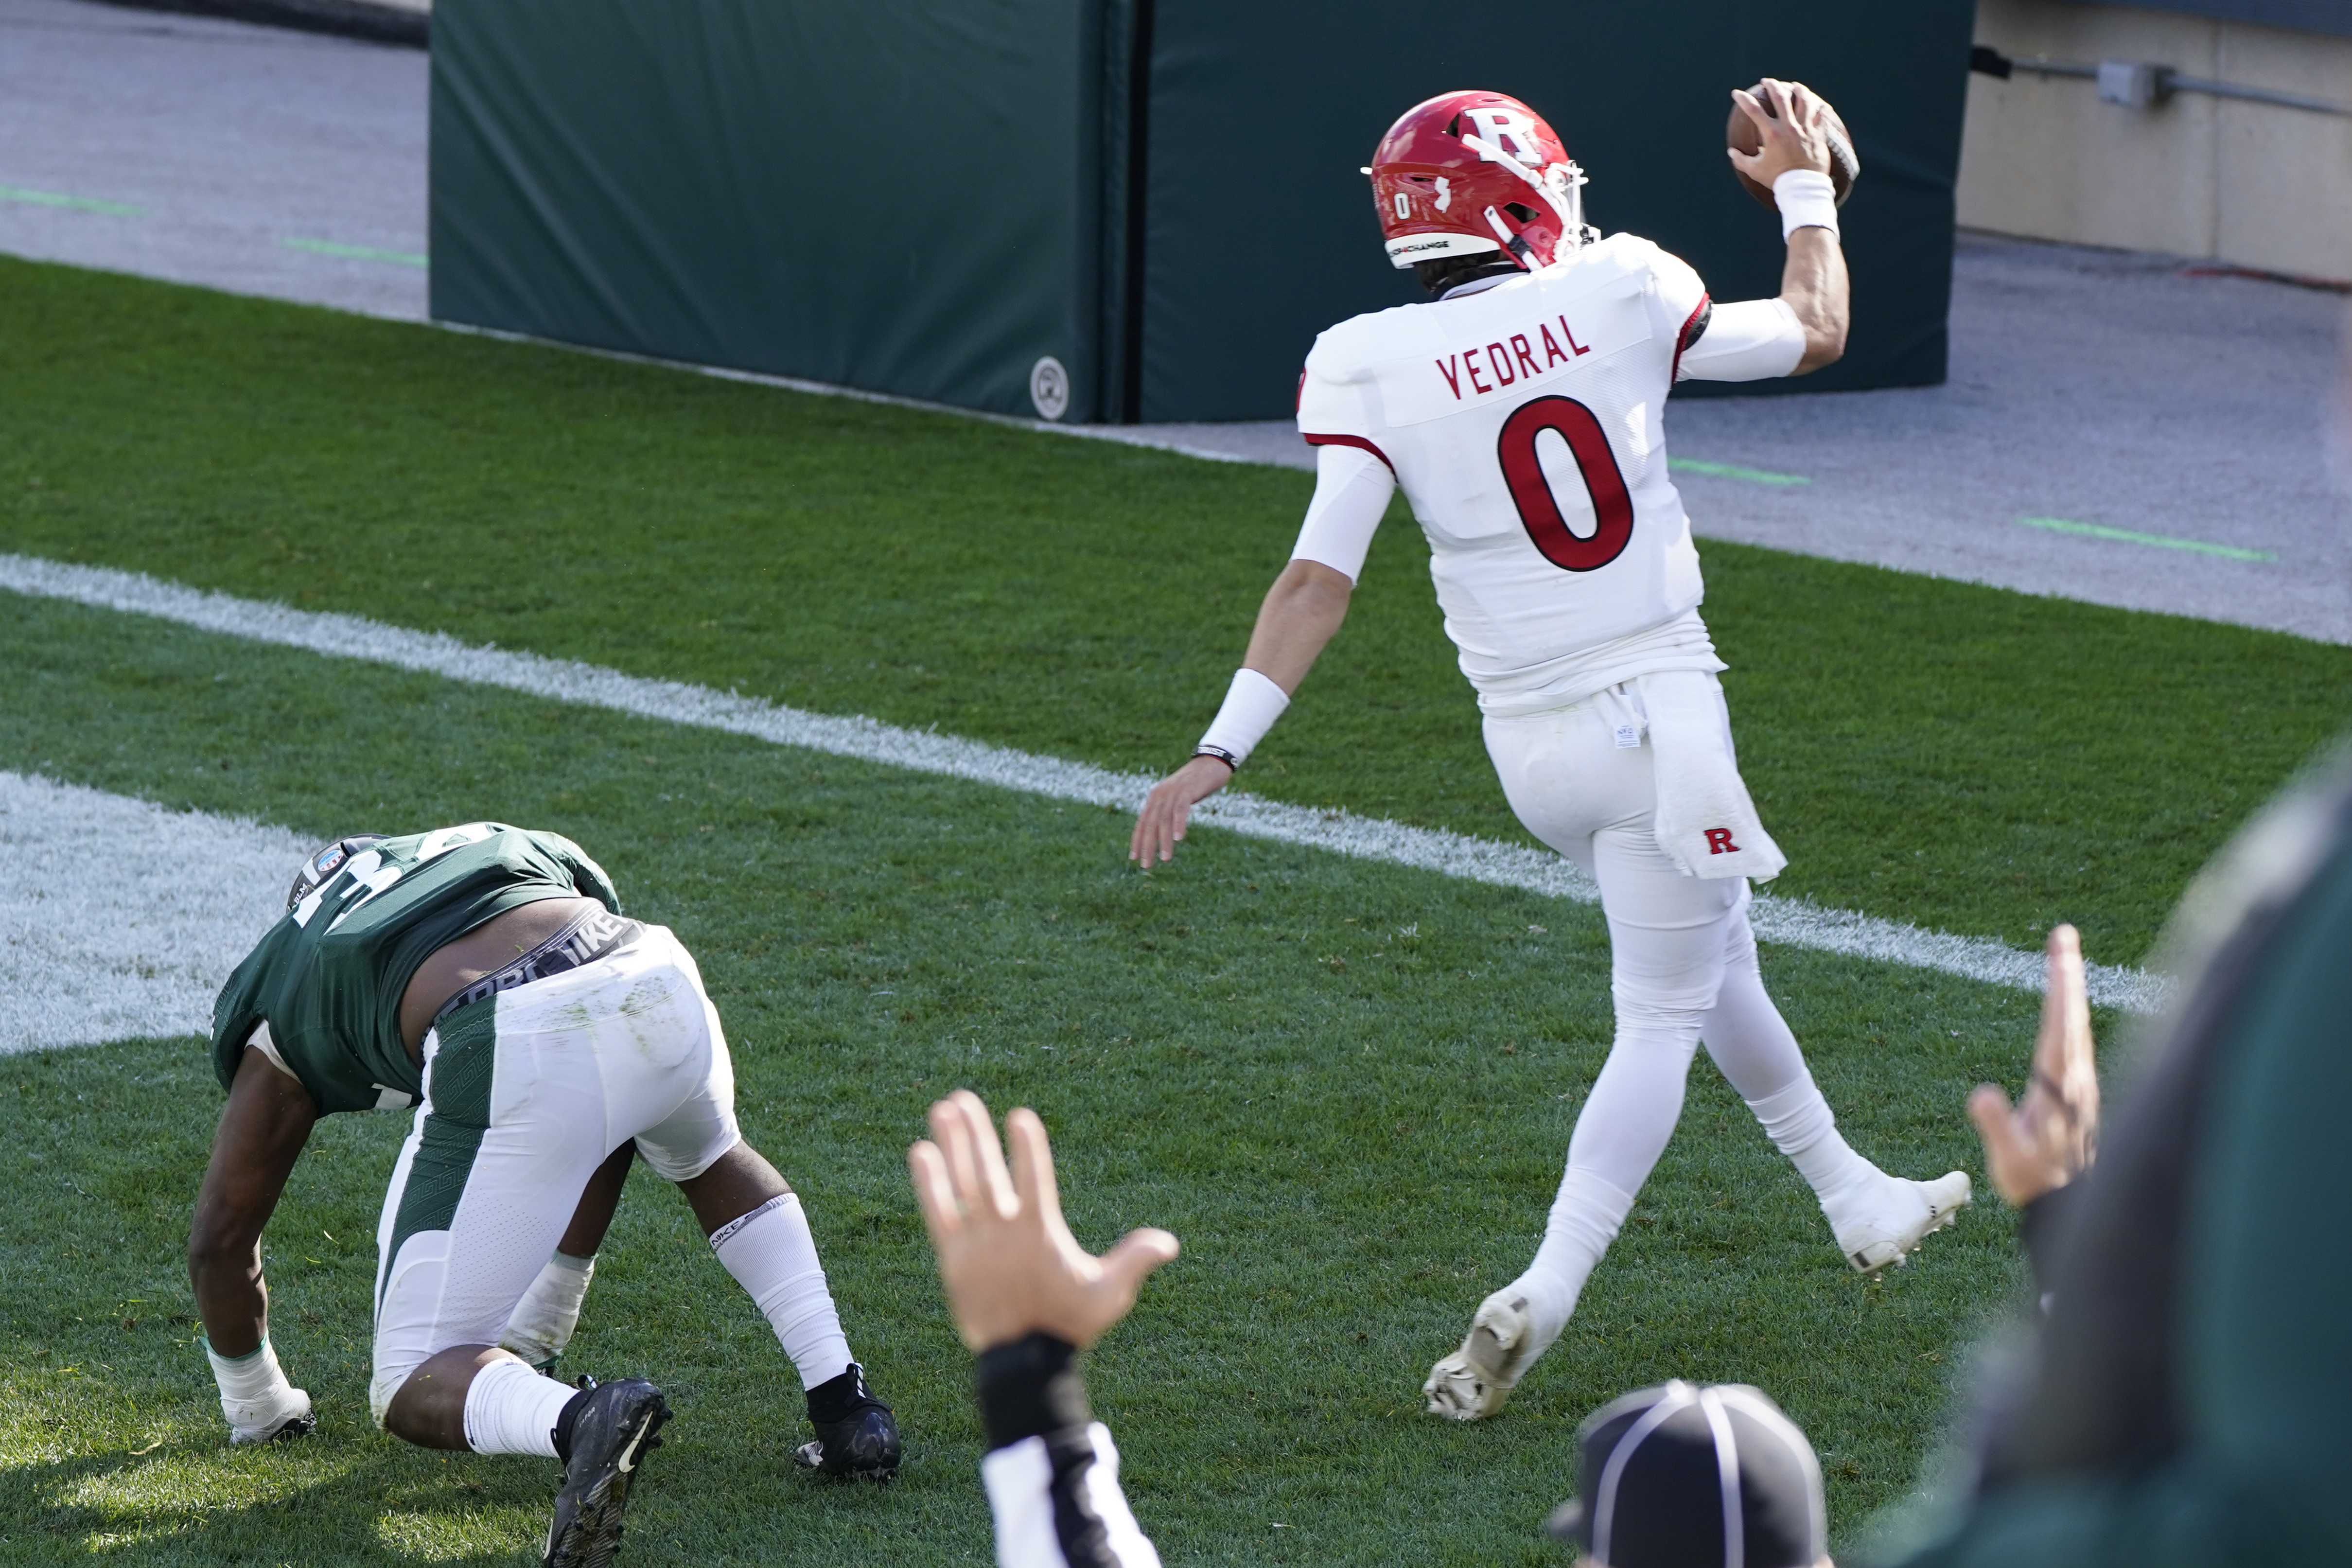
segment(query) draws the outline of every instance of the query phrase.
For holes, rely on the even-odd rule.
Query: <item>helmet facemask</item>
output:
[[[1526,183],[1552,211],[1558,220],[1559,237],[1554,247],[1554,259],[1600,237],[1583,223],[1580,192],[1589,180],[1573,159],[1532,169],[1517,157],[1466,130],[1458,137],[1465,145]],[[1509,215],[1520,226],[1513,229],[1496,206],[1487,206],[1483,215],[1505,250],[1517,258],[1523,268],[1533,270],[1529,258],[1530,246],[1520,232],[1538,216],[1519,203],[1505,203],[1503,209],[1524,208]]]

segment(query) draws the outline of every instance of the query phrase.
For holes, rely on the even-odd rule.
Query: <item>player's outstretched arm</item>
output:
[[[232,1085],[194,1209],[188,1247],[190,1278],[224,1405],[236,1441],[260,1441],[289,1430],[307,1430],[311,1421],[308,1395],[288,1384],[268,1342],[268,1293],[260,1262],[259,1239],[319,1114],[314,1101],[299,1083],[272,1065],[260,1051],[247,1049]]]
[[[989,1448],[981,1467],[993,1517],[998,1563],[1005,1568],[1158,1568],[1157,1552],[1137,1525],[1118,1485],[1118,1453],[1107,1428],[1092,1419],[1074,1357],[1127,1314],[1145,1277],[1178,1254],[1176,1238],[1158,1228],[1132,1231],[1098,1260],[1080,1248],[1063,1221],[1046,1134],[1034,1111],[1017,1108],[1006,1120],[1010,1168],[983,1102],[961,1089],[930,1107],[931,1141],[917,1142],[908,1152],[910,1171],[959,1332],[979,1357],[979,1397]]]
[[[1803,374],[1836,361],[1843,353],[1850,319],[1850,285],[1834,221],[1835,207],[1823,195],[1828,224],[1797,226],[1789,232],[1781,299],[1794,312],[1805,333],[1805,350],[1792,374]],[[1745,89],[1733,91],[1734,101],[1758,128],[1761,142],[1754,154],[1727,148],[1727,154],[1742,174],[1777,193],[1780,176],[1798,170],[1811,171],[1827,178],[1832,165],[1822,101],[1801,84],[1768,79],[1759,85],[1770,106]]]
[[[1985,1146],[1988,1173],[2003,1200],[2020,1209],[2071,1182],[2095,1159],[2100,1096],[2080,944],[2075,927],[2061,924],[2047,938],[2047,991],[2027,1089],[2014,1107],[1998,1085],[1981,1084],[1971,1093],[1968,1109]]]
[[[1292,559],[1274,583],[1263,603],[1234,689],[1202,743],[1202,751],[1153,788],[1139,814],[1130,842],[1130,858],[1147,866],[1172,858],[1175,845],[1184,838],[1192,808],[1231,781],[1240,754],[1214,743],[1228,725],[1238,725],[1253,745],[1297,689],[1344,620],[1354,584],[1349,575],[1318,561]]]

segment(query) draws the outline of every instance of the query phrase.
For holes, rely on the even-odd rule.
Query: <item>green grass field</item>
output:
[[[1574,1424],[1610,1395],[1669,1374],[1760,1383],[1822,1447],[1839,1542],[1906,1489],[1946,1418],[1956,1357],[2011,1300],[2019,1278],[2009,1215],[1988,1201],[1883,1283],[1846,1270],[1802,1187],[1709,1068],[1696,1071],[1683,1128],[1566,1336],[1496,1423],[1455,1429],[1419,1415],[1416,1386],[1479,1297],[1525,1263],[1609,1029],[1605,936],[1591,909],[1207,832],[1169,869],[1133,872],[1114,815],[225,638],[137,617],[0,595],[0,765],[317,835],[492,816],[563,830],[590,847],[636,912],[680,931],[730,1025],[746,1131],[804,1192],[854,1343],[908,1426],[912,1460],[891,1489],[842,1489],[790,1469],[801,1402],[788,1363],[670,1194],[639,1173],[601,1265],[572,1366],[662,1378],[681,1413],[633,1511],[625,1563],[988,1562],[967,1361],[947,1323],[900,1163],[928,1100],[958,1083],[1046,1115],[1082,1240],[1163,1223],[1188,1249],[1096,1356],[1089,1381],[1123,1447],[1137,1512],[1171,1562],[1552,1563],[1539,1521],[1571,1485]],[[1129,768],[1180,757],[1213,705],[1307,492],[1307,479],[68,270],[0,261],[0,549],[110,565]],[[2137,962],[2196,865],[2352,710],[2352,650],[1709,544],[1710,602],[1751,783],[1794,864],[1781,886],[1830,904],[2024,943],[2073,917],[2102,960]],[[325,1415],[300,1448],[230,1452],[194,1334],[179,1254],[219,1094],[191,1038],[0,1058],[0,1118],[16,1148],[0,1186],[0,1563],[523,1563],[537,1552],[552,1466],[415,1451],[369,1430],[363,1407],[373,1227],[400,1118],[334,1118],[306,1155],[268,1242],[280,1352]],[[1351,625],[1251,772],[1264,793],[1513,838],[1402,510],[1375,550]],[[1926,973],[1773,949],[1767,973],[1855,1145],[1895,1169],[1976,1168],[1958,1103],[1970,1083],[2020,1077],[2034,998]]]

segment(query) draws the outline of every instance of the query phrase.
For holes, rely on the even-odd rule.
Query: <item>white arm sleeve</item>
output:
[[[1795,370],[1805,351],[1805,332],[1792,308],[1778,298],[1715,305],[1701,339],[1681,354],[1679,378],[1731,382],[1787,376]]]
[[[981,1466],[994,1522],[999,1568],[1160,1568],[1154,1544],[1141,1532],[1118,1486],[1118,1456],[1107,1427],[1097,1422],[1054,1437],[1032,1436],[986,1454]]]
[[[1359,578],[1373,536],[1395,489],[1395,479],[1384,461],[1360,447],[1335,444],[1318,447],[1318,483],[1291,559],[1314,561],[1341,573],[1353,583]]]

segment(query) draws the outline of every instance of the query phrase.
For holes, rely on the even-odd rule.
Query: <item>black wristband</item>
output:
[[[1225,763],[1232,772],[1238,773],[1239,760],[1232,752],[1213,745],[1203,744],[1196,748],[1195,757],[1212,757]]]
[[[2053,1289],[2055,1265],[2065,1250],[2063,1235],[2082,1205],[2091,1171],[2085,1170],[2064,1185],[2050,1190],[2023,1206],[2020,1215],[2021,1234],[2039,1293]]]
[[[989,1348],[978,1356],[976,1370],[977,1394],[989,1448],[992,1450],[1034,1436],[1087,1426],[1092,1415],[1076,1366],[1075,1346],[1045,1332],[1033,1332],[1021,1339]]]

